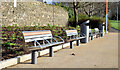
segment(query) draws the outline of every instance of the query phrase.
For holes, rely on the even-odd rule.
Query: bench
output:
[[[79,40],[85,38],[86,38],[85,34],[82,33],[82,35],[81,33],[79,37],[77,30],[65,30],[67,36],[66,41],[66,42],[70,42],[70,47],[72,50],[73,46],[72,42],[75,41],[76,41],[77,46],[79,46]]]
[[[103,32],[103,30],[99,30],[99,36],[102,37],[103,35],[104,30]]]
[[[102,32],[97,28],[94,28],[97,39],[99,37],[101,37]]]
[[[93,40],[93,36],[94,36],[93,32],[90,28],[89,31],[89,40],[91,36],[91,40]]]
[[[90,36],[92,41],[93,40],[93,36],[95,36],[95,34],[97,39],[99,35],[100,36],[101,33],[100,33],[98,28],[94,28],[94,33],[90,28],[89,31],[89,38]]]
[[[25,43],[29,43],[34,42],[34,45],[29,47],[24,47],[28,49],[26,50],[32,51],[32,63],[35,64],[36,64],[37,57],[35,55],[36,52],[43,49],[49,48],[50,49],[49,54],[50,57],[54,56],[53,55],[53,51],[52,47],[58,45],[59,45],[65,42],[64,41],[60,36],[53,36],[50,30],[41,30],[39,31],[24,31],[22,32],[24,37]],[[61,41],[56,40],[56,38],[60,40]],[[42,40],[42,44],[41,42]]]

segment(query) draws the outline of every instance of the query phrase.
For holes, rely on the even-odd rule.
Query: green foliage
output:
[[[79,15],[78,18],[78,25],[79,25],[86,21],[86,20],[90,20],[90,25],[89,23],[90,28],[94,29],[95,28],[99,28],[99,24],[103,24],[101,23],[105,22],[105,18],[98,17],[94,16],[90,17],[83,15]],[[111,26],[110,25],[109,19],[107,20],[108,22],[108,26],[107,24],[108,32]]]
[[[84,17],[84,19],[88,19],[90,18],[86,15],[83,15],[79,14],[78,16],[77,14],[78,20],[82,20]]]
[[[5,27],[5,25],[2,25],[2,27]]]
[[[61,2],[57,3],[56,4],[55,2],[56,6],[61,6]]]
[[[69,20],[73,20],[70,18],[74,18],[74,13],[71,8],[70,8],[66,6],[60,6],[63,8],[67,11],[69,16]]]
[[[111,27],[116,28],[114,29],[120,30],[120,25],[119,27],[120,23],[119,25],[120,21],[112,20],[110,20]]]
[[[8,35],[6,34],[2,34],[2,36],[6,37]]]
[[[11,34],[11,35],[10,39],[13,40],[17,39],[15,38],[15,34]]]
[[[14,26],[7,26],[7,29],[8,31],[12,31],[12,27]]]
[[[3,40],[3,39],[6,40],[8,39],[5,37],[0,38]]]
[[[17,38],[22,39],[24,38],[21,36],[17,36]]]
[[[14,43],[6,42],[1,45],[5,46],[15,46],[17,44]]]
[[[96,30],[92,29],[91,28],[92,32],[96,32],[94,31]]]

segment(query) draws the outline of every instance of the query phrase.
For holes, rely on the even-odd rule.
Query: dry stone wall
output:
[[[55,25],[66,26],[68,22],[68,15],[67,11],[60,7],[46,4],[41,2],[19,2],[17,3],[17,7],[15,7],[13,6],[13,2],[1,2],[1,6],[2,20],[2,25],[6,25],[5,26],[17,24],[19,26],[26,26],[24,25],[31,26],[38,25],[45,26],[49,24],[51,25]]]

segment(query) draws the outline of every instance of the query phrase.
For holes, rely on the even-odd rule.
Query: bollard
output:
[[[52,46],[51,46],[49,50],[49,56],[52,57],[53,57],[53,53],[54,54]]]
[[[71,40],[70,43],[70,49],[73,49],[73,44]]]
[[[91,40],[93,40],[93,36],[91,36]]]
[[[37,64],[37,51],[32,51],[32,64]]]

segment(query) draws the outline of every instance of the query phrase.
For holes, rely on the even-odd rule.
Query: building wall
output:
[[[67,11],[60,7],[51,5],[45,4],[41,2],[17,2],[17,7],[13,7],[13,2],[1,2],[1,6],[2,20],[2,25],[8,26],[9,25],[17,24],[19,26],[26,26],[24,25],[31,26],[38,25],[45,26],[49,24],[51,25],[55,25],[66,26],[68,22],[68,15]]]

